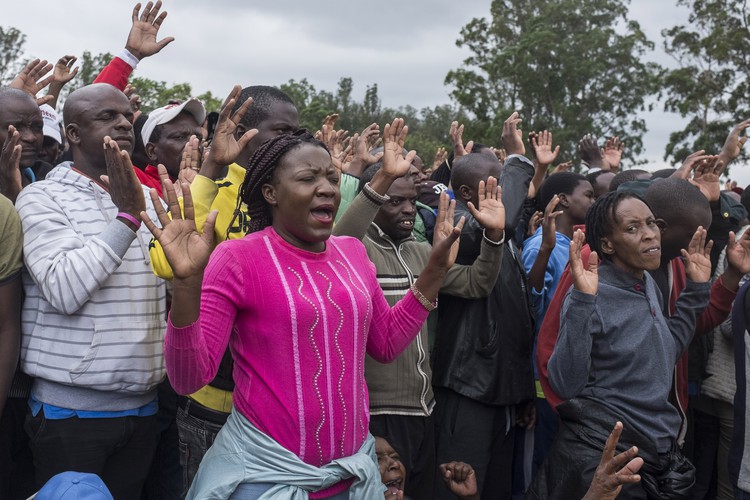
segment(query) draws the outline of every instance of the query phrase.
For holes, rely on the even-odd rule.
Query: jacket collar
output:
[[[387,247],[393,246],[397,247],[405,242],[415,240],[413,233],[406,238],[396,241],[392,240],[376,223],[372,222],[367,232],[367,236],[376,244]]]
[[[644,286],[648,272],[644,272],[644,279],[641,280],[618,268],[612,263],[608,261],[601,261],[599,265],[598,272],[599,278],[614,286],[621,288],[632,288],[640,286]]]

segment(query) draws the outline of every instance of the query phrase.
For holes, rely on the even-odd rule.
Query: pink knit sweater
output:
[[[368,395],[364,375],[365,352],[382,363],[392,361],[403,351],[418,333],[428,313],[410,292],[391,310],[376,279],[375,269],[360,241],[347,237],[330,237],[323,253],[306,252],[287,243],[270,227],[241,239],[223,242],[215,249],[205,272],[202,291],[200,319],[188,327],[176,328],[169,322],[165,340],[165,360],[170,381],[178,393],[189,394],[206,385],[214,376],[228,343],[234,358],[234,406],[258,428],[309,464],[320,466],[356,452],[365,440],[369,422]]]

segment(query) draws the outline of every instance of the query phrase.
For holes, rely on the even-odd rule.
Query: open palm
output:
[[[711,275],[711,267],[710,252],[713,242],[706,243],[707,232],[703,227],[699,227],[694,234],[688,246],[687,250],[681,250],[683,256],[685,260],[685,269],[687,277],[692,281],[697,282],[707,282]]]
[[[742,275],[750,273],[750,231],[746,231],[738,241],[734,232],[730,232],[728,245],[726,250],[728,263]]]
[[[212,211],[207,218],[203,229],[203,234],[199,233],[195,225],[193,204],[189,186],[186,182],[182,186],[184,211],[185,215],[183,218],[174,188],[163,166],[159,164],[159,172],[163,182],[163,189],[170,212],[168,215],[159,200],[155,190],[151,190],[151,198],[161,225],[161,230],[156,226],[145,211],[141,213],[141,217],[149,230],[160,244],[169,264],[172,269],[175,280],[183,280],[200,276],[207,265],[209,257],[213,249],[215,220],[218,212]]]
[[[570,247],[569,254],[570,266],[573,280],[574,288],[581,292],[592,295],[596,295],[598,288],[598,258],[596,252],[592,252],[589,258],[589,269],[585,269],[582,259],[581,252],[583,246],[585,242],[585,235],[581,230],[577,230],[574,234]]]
[[[487,230],[497,230],[502,231],[505,227],[505,208],[502,199],[502,190],[496,178],[490,176],[487,182],[480,181],[478,189],[478,207],[475,207],[472,202],[468,202],[468,208],[470,212],[480,225]]]
[[[410,168],[416,152],[411,150],[405,157],[403,153],[404,145],[408,132],[408,127],[404,124],[404,120],[400,118],[396,118],[391,124],[385,124],[383,136],[384,142],[384,148],[382,160],[383,165],[382,169],[384,173],[394,178],[398,178],[407,174]]]
[[[459,243],[459,237],[465,221],[463,216],[458,223],[454,225],[455,215],[455,200],[451,200],[446,192],[442,192],[440,196],[436,224],[434,228],[432,252],[432,256],[446,269],[451,267],[455,261],[458,253]]]

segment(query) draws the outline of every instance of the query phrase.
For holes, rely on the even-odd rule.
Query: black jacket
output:
[[[439,299],[438,318],[438,332],[433,357],[433,386],[448,388],[462,395],[488,405],[513,405],[535,397],[532,361],[534,330],[534,317],[531,298],[519,252],[509,235],[513,235],[521,215],[534,169],[529,159],[512,155],[506,162],[500,177],[500,184],[503,189],[502,197],[506,212],[505,249],[498,279],[490,295],[482,299],[468,299],[442,294]],[[465,206],[458,204],[456,208],[456,220],[465,215],[466,221],[461,235],[457,264],[471,265],[478,255],[484,231]]]

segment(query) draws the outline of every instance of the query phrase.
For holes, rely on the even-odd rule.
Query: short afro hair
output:
[[[587,180],[583,175],[573,172],[566,171],[553,174],[546,178],[541,185],[538,199],[539,209],[543,211],[555,195],[564,194],[571,194],[581,182],[587,182]]]
[[[277,88],[269,86],[249,86],[242,90],[232,111],[237,111],[248,98],[253,98],[253,103],[248,109],[241,122],[249,129],[256,128],[259,124],[270,116],[271,108],[275,103],[280,102],[288,103],[293,106],[295,105],[291,98],[285,93]]]

